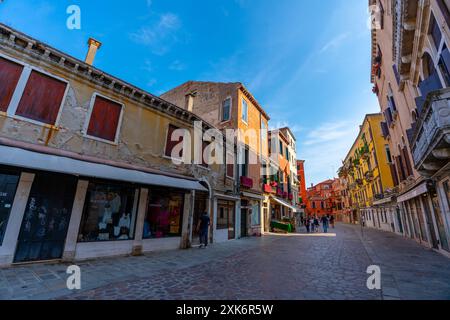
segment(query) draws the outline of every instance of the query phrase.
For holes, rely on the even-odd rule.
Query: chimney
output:
[[[101,47],[102,43],[92,38],[89,38],[88,42],[89,48],[85,61],[87,64],[92,65],[94,61],[96,54],[98,50]]]
[[[195,91],[193,91],[189,93],[185,96],[185,109],[191,112],[193,111],[194,103],[194,99],[197,94],[197,92]]]

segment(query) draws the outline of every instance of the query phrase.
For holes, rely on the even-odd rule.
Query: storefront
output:
[[[254,236],[258,236],[262,235],[263,231],[262,203],[264,199],[262,195],[250,193],[251,192],[243,192],[241,195],[240,235],[240,237]]]
[[[22,149],[0,146],[0,266],[15,263],[49,260],[75,260],[118,255],[137,254],[150,251],[181,248],[184,233],[188,239],[192,228],[189,221],[191,202],[196,191],[204,193],[208,190],[195,180],[159,175],[64,157],[39,153]]]

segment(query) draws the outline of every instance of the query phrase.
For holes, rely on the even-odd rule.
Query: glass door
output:
[[[0,246],[3,242],[4,234],[5,234],[7,226],[15,195],[20,176],[21,175],[17,172],[8,171],[4,170],[0,170]]]
[[[14,262],[18,263],[22,262],[58,259],[62,257],[68,227],[75,195],[77,181],[77,177],[44,173],[38,173],[35,177],[25,211],[23,220],[18,240]]]

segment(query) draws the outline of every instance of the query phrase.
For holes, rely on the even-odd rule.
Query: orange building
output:
[[[333,186],[334,180],[330,179],[311,187],[307,191],[307,203],[306,214],[310,216],[318,216],[318,217],[330,214],[330,215],[334,214],[333,209],[335,202],[333,192]]]
[[[301,207],[305,207],[307,203],[307,192],[305,176],[305,172],[304,165],[305,161],[303,160],[297,160],[297,174],[299,182],[299,204]]]

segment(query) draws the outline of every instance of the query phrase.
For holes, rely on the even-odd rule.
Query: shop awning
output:
[[[294,213],[298,211],[298,210],[299,209],[285,201],[273,196],[271,196],[271,199],[283,206],[284,206],[292,210],[293,210]]]
[[[423,194],[428,192],[427,182],[423,182],[423,183],[414,188],[413,189],[398,197],[397,200],[398,203],[404,202],[419,196]]]
[[[202,191],[209,191],[196,180],[185,179],[156,174],[149,173],[136,170],[122,168],[59,156],[40,153],[18,148],[0,145],[0,164],[30,169],[47,171],[66,174],[129,182],[147,185],[162,186],[184,189]]]

